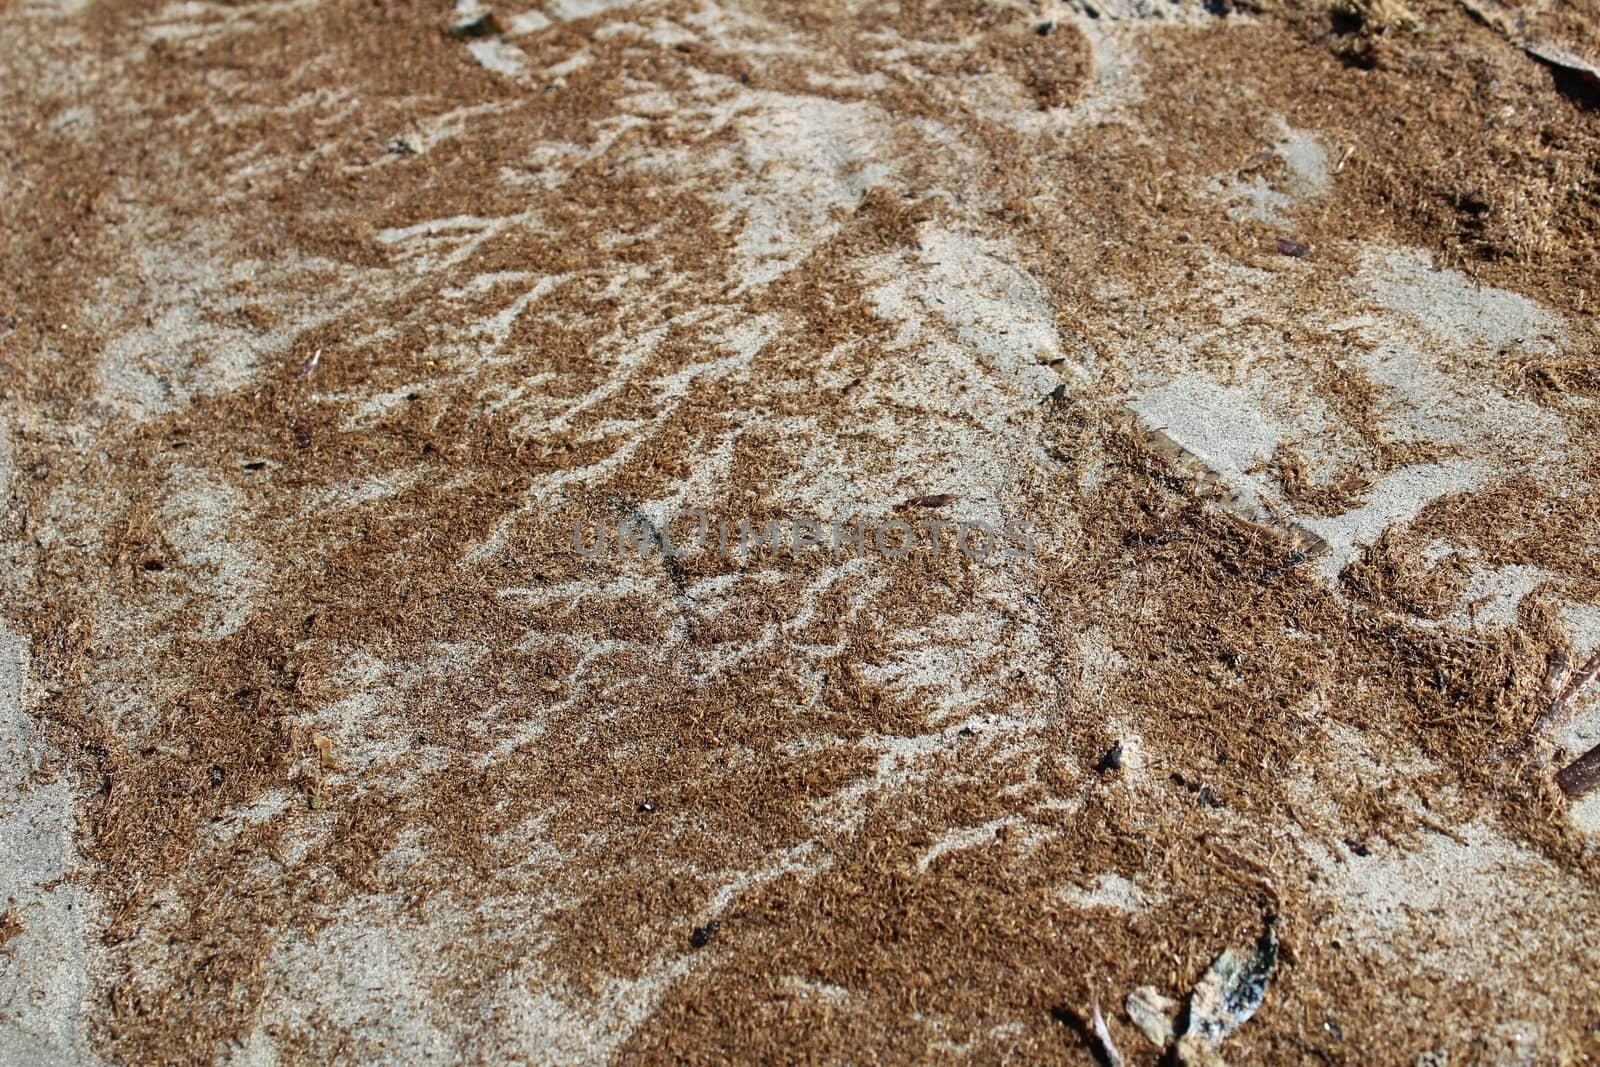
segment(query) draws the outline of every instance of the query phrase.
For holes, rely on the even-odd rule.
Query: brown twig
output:
[[[1559,650],[1552,655],[1546,679],[1546,692],[1553,694],[1546,710],[1539,715],[1522,739],[1516,744],[1502,751],[1499,758],[1504,759],[1519,755],[1527,750],[1542,736],[1565,725],[1577,708],[1572,699],[1600,674],[1600,650],[1596,651],[1575,675],[1566,675],[1567,659],[1565,652]],[[1567,683],[1563,688],[1560,683],[1565,676]]]
[[[1526,748],[1543,734],[1562,727],[1571,719],[1577,708],[1574,698],[1600,675],[1600,650],[1596,650],[1576,674],[1572,675],[1561,692],[1534,724],[1518,749]],[[1565,794],[1571,797],[1581,796],[1600,787],[1600,745],[1596,745],[1560,770],[1555,777],[1556,782]],[[1564,667],[1564,663],[1553,663],[1552,678]]]
[[[1579,757],[1556,774],[1555,779],[1562,791],[1570,797],[1579,797],[1600,787],[1600,745],[1596,745]]]
[[[1548,710],[1535,724],[1533,732],[1534,737],[1544,733],[1565,726],[1577,709],[1573,698],[1600,675],[1600,650],[1597,650],[1576,674],[1571,677],[1562,693],[1553,701]]]

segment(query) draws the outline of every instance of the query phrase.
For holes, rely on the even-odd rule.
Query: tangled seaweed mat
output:
[[[1548,665],[1597,644],[1595,352],[1596,114],[1519,43],[1457,5],[1066,6],[598,3],[462,12],[401,0],[217,7],[112,2],[4,5],[0,311],[6,623],[29,648],[29,700],[53,769],[73,781],[90,995],[80,1024],[108,1062],[1074,1060],[1092,1050],[1059,1016],[1113,1004],[1107,1033],[1129,1055],[1152,1057],[1122,1007],[1140,987],[1176,999],[1272,916],[1282,956],[1259,1011],[1221,1047],[1232,1062],[1576,1061],[1595,1052],[1596,852],[1550,777],[1559,734],[1503,759],[1549,704]],[[571,527],[694,506],[733,520],[885,518],[1033,522],[1038,559],[982,562],[956,552],[582,557]],[[1525,7],[1525,36],[1593,57],[1592,12]],[[28,908],[60,899],[27,885],[7,958],[37,950]],[[45,1027],[17,1001],[0,1027]]]

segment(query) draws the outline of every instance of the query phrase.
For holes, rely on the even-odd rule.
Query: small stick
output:
[[[1096,998],[1092,1006],[1092,1025],[1095,1038],[1099,1045],[1101,1057],[1107,1067],[1124,1067],[1124,1061],[1110,1034]]]
[[[296,380],[301,380],[306,378],[315,371],[319,363],[322,352],[321,348],[317,348],[313,353],[304,363],[294,376]]]
[[[1600,745],[1596,745],[1556,774],[1555,779],[1558,785],[1567,796],[1575,798],[1584,795],[1600,786]]]
[[[1499,758],[1503,759],[1523,753],[1541,736],[1564,725],[1575,710],[1572,700],[1575,695],[1600,675],[1600,650],[1597,650],[1581,669],[1551,701],[1547,709],[1539,715],[1520,742],[1502,752]],[[1547,692],[1556,691],[1567,668],[1567,656],[1559,650],[1552,658],[1546,681]]]
[[[1535,725],[1534,732],[1538,734],[1564,726],[1576,709],[1573,698],[1600,675],[1600,651],[1596,651],[1584,665],[1577,674],[1570,679],[1564,691],[1551,705],[1548,711]]]

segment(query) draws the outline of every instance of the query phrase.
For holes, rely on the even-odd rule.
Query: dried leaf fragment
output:
[[[1124,1006],[1129,1018],[1152,1045],[1164,1049],[1173,1039],[1175,1023],[1180,1005],[1151,986],[1142,986],[1128,995]]]
[[[1547,42],[1529,40],[1522,46],[1528,56],[1580,82],[1591,92],[1600,92],[1600,68],[1577,54]]]
[[[1271,924],[1252,950],[1228,949],[1219,956],[1196,986],[1191,996],[1188,1025],[1185,1036],[1195,1036],[1214,1047],[1251,1017],[1263,1002],[1268,984],[1275,970],[1278,956],[1278,943]]]

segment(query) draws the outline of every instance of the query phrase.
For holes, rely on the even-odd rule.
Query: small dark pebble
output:
[[[1124,756],[1124,747],[1123,742],[1119,740],[1099,758],[1094,768],[1098,772],[1115,771],[1122,768]]]
[[[1299,258],[1307,256],[1311,250],[1311,246],[1304,242],[1281,236],[1277,236],[1276,241],[1277,250],[1284,255]]]
[[[451,25],[450,35],[458,39],[478,39],[501,33],[501,27],[492,12],[487,12],[474,18]]]
[[[694,930],[690,937],[690,944],[696,948],[701,948],[707,945],[722,925],[719,920],[714,920]]]
[[[1200,803],[1213,808],[1220,808],[1224,806],[1224,801],[1207,785],[1186,779],[1182,774],[1173,773],[1170,777],[1173,782],[1183,787],[1196,796]]]

